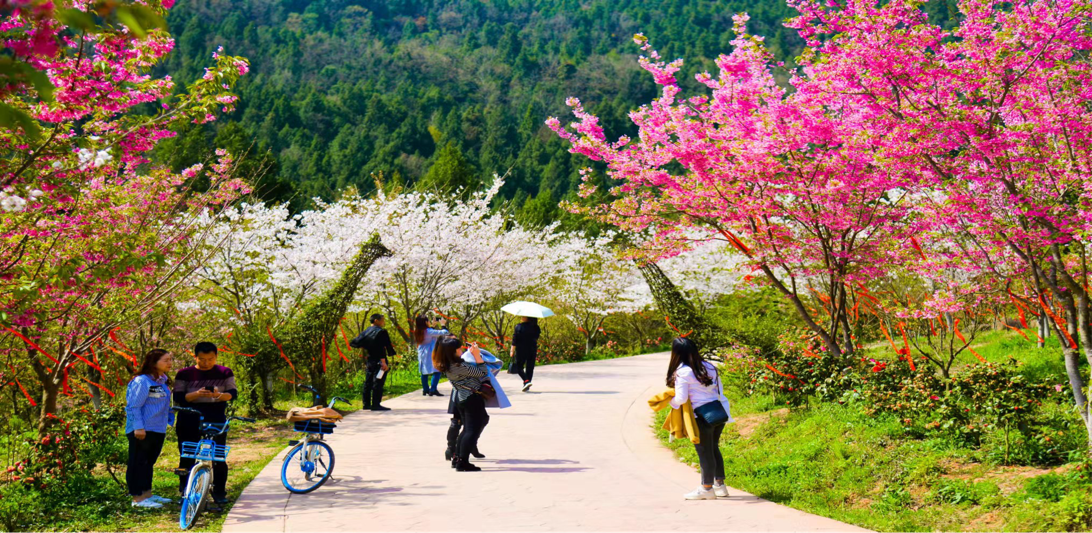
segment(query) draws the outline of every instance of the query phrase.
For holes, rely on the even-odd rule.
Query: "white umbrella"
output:
[[[555,315],[550,309],[535,303],[522,301],[518,301],[507,304],[500,309],[503,311],[518,316],[544,318]]]

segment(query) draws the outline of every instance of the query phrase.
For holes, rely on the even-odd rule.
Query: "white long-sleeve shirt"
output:
[[[698,381],[692,368],[684,364],[680,365],[675,374],[675,395],[669,404],[674,408],[681,408],[689,399],[694,409],[715,401],[720,401],[729,417],[728,422],[733,422],[731,415],[729,402],[723,393],[723,389],[714,366],[708,362],[704,362],[708,376],[714,378],[713,383],[707,386]]]

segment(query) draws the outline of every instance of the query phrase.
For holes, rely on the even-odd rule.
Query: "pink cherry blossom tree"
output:
[[[806,324],[831,354],[850,354],[856,349],[848,314],[857,296],[857,285],[880,275],[906,257],[914,219],[906,191],[916,186],[916,175],[891,171],[874,158],[873,140],[860,134],[860,125],[871,117],[850,95],[816,94],[801,89],[807,80],[800,73],[792,78],[793,92],[776,84],[770,55],[759,38],[745,33],[746,15],[736,16],[734,51],[717,59],[719,75],[699,74],[696,79],[710,89],[710,94],[683,98],[675,78],[682,61],[664,62],[641,34],[634,39],[648,55],[640,63],[662,87],[661,97],[629,115],[639,129],[638,137],[608,141],[595,116],[587,113],[577,99],[569,99],[578,120],[570,133],[554,118],[546,122],[572,145],[571,151],[605,163],[609,176],[622,184],[613,190],[617,200],[585,211],[630,232],[651,230],[655,236],[642,255],[651,259],[668,258],[692,247],[695,231],[704,233],[702,240],[722,240],[747,257],[747,267],[763,274],[767,283],[787,297]],[[582,193],[591,194],[594,188],[586,185]]]
[[[235,98],[229,87],[249,69],[245,60],[216,53],[213,66],[181,96],[172,99],[172,80],[150,76],[150,70],[174,45],[166,31],[110,24],[110,17],[126,18],[133,11],[100,13],[91,5],[80,5],[51,16],[19,7],[0,23],[6,47],[14,51],[18,60],[44,75],[52,90],[49,98],[41,98],[36,76],[13,80],[0,95],[0,103],[29,117],[34,123],[0,127],[0,142],[8,156],[0,160],[0,273],[0,347],[33,375],[41,388],[42,428],[57,409],[58,396],[72,394],[73,372],[86,371],[97,381],[106,369],[87,356],[94,345],[100,346],[115,330],[140,323],[146,311],[179,287],[194,259],[191,242],[201,229],[189,214],[221,207],[247,189],[231,176],[234,165],[229,155],[221,152],[207,171],[202,164],[177,174],[150,164],[147,155],[159,139],[172,135],[167,127],[178,121],[213,121],[216,112],[230,111]],[[169,2],[152,2],[138,8],[160,16]],[[194,193],[191,182],[207,175],[211,186],[206,192]],[[113,347],[132,365],[136,356],[119,344]],[[160,110],[150,114],[136,111],[153,104]]]
[[[1092,69],[1086,59],[1092,47],[1088,25],[1092,4],[1082,0],[1055,2],[1029,0],[1008,4],[984,0],[959,1],[960,24],[949,31],[930,23],[914,1],[885,2],[851,1],[835,8],[808,1],[795,2],[802,15],[791,23],[810,44],[803,61],[812,67],[809,90],[819,94],[852,95],[859,106],[872,110],[872,118],[862,126],[862,135],[887,140],[876,143],[876,153],[895,171],[917,175],[930,185],[930,193],[922,196],[921,211],[934,233],[957,232],[964,256],[986,271],[1014,275],[1005,281],[1024,290],[1009,291],[1012,299],[1046,317],[1062,342],[1070,388],[1092,444],[1092,410],[1085,392],[1088,381],[1079,371],[1081,355],[1092,364],[1092,303],[1088,287],[1087,239],[1089,235],[1090,175],[1092,164]]]

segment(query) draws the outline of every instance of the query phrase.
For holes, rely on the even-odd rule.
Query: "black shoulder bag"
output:
[[[695,414],[708,424],[714,426],[725,423],[729,420],[729,415],[725,410],[719,399],[720,394],[719,373],[717,373],[715,380],[717,387],[717,393],[718,399],[712,402],[702,405],[694,410]]]

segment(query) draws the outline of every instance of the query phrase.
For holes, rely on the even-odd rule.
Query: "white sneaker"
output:
[[[531,388],[532,384],[531,382],[528,382],[524,384],[522,388],[522,392],[527,392]]]
[[[161,504],[154,501],[150,498],[149,498],[139,502],[132,502],[132,507],[147,509],[158,509],[163,508]]]
[[[706,489],[700,485],[695,491],[685,494],[683,499],[690,500],[715,500],[717,496],[713,489]]]
[[[151,495],[148,499],[160,504],[165,504],[172,503],[172,500],[167,498],[156,495]]]
[[[713,489],[715,496],[721,498],[725,498],[729,497],[729,494],[726,485],[722,484],[714,484]]]

